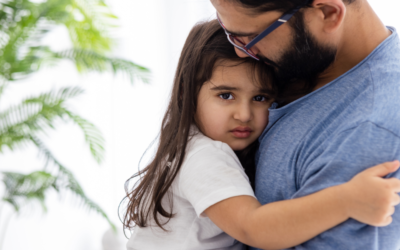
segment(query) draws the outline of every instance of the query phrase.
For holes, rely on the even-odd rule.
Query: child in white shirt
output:
[[[269,107],[275,92],[268,83],[272,80],[267,66],[252,59],[238,58],[217,21],[213,20],[195,26],[190,33],[183,48],[177,69],[170,103],[162,123],[159,145],[153,161],[145,168],[132,177],[141,177],[133,189],[127,191],[128,204],[124,218],[124,226],[134,231],[127,245],[128,250],[193,249],[245,249],[245,244],[262,249],[278,249],[292,247],[308,240],[350,218],[375,226],[384,226],[390,224],[395,205],[399,204],[400,180],[380,178],[399,168],[399,161],[378,165],[360,173],[348,182],[301,198],[262,205],[256,200],[248,175],[253,182],[254,164],[252,157],[258,146],[257,139],[267,125]]]

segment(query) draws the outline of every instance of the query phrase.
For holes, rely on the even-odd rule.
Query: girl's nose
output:
[[[253,116],[251,108],[249,104],[241,104],[236,107],[233,118],[240,121],[244,123],[249,122],[253,117],[251,116]]]

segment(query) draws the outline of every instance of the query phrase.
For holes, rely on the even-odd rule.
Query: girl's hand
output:
[[[339,195],[343,198],[344,206],[349,217],[350,217],[363,223],[379,227],[389,225],[392,221],[392,216],[395,210],[394,207],[400,203],[400,196],[396,193],[400,192],[400,180],[396,178],[381,178],[397,170],[400,166],[400,162],[396,160],[397,161],[384,163],[370,168],[358,174],[346,183],[338,186],[340,191]]]

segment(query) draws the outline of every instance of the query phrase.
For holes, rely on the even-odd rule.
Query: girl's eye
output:
[[[225,93],[221,94],[218,96],[225,100],[232,100],[233,98],[232,94],[230,93]]]
[[[261,102],[266,101],[266,97],[261,95],[260,95],[253,97],[253,100],[259,102]]]

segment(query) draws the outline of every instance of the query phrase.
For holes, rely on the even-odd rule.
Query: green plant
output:
[[[109,30],[116,26],[112,23],[116,18],[109,10],[103,0],[49,0],[45,1],[15,0],[10,1],[0,0],[0,101],[4,89],[15,81],[25,78],[39,70],[45,65],[51,66],[62,60],[72,60],[79,72],[91,71],[120,73],[127,75],[132,83],[136,78],[144,82],[149,82],[149,70],[133,62],[119,58],[110,57],[109,53],[112,48],[113,42],[109,35]],[[10,204],[17,213],[27,202],[38,201],[46,211],[45,201],[46,195],[51,190],[58,192],[65,190],[71,192],[81,199],[88,208],[99,213],[115,228],[104,211],[86,195],[78,182],[68,168],[56,159],[49,148],[42,142],[41,138],[49,129],[55,129],[60,122],[72,121],[82,130],[91,152],[96,161],[101,163],[104,153],[104,140],[99,130],[90,122],[68,109],[67,101],[81,94],[83,89],[76,87],[50,91],[40,95],[27,98],[17,105],[0,110],[0,154],[6,147],[12,150],[17,150],[20,145],[33,144],[45,158],[46,163],[42,170],[26,174],[14,172],[2,172],[2,179],[6,189],[3,201]],[[61,25],[67,28],[73,47],[64,51],[54,51],[48,46],[44,46],[42,41],[46,34]]]

